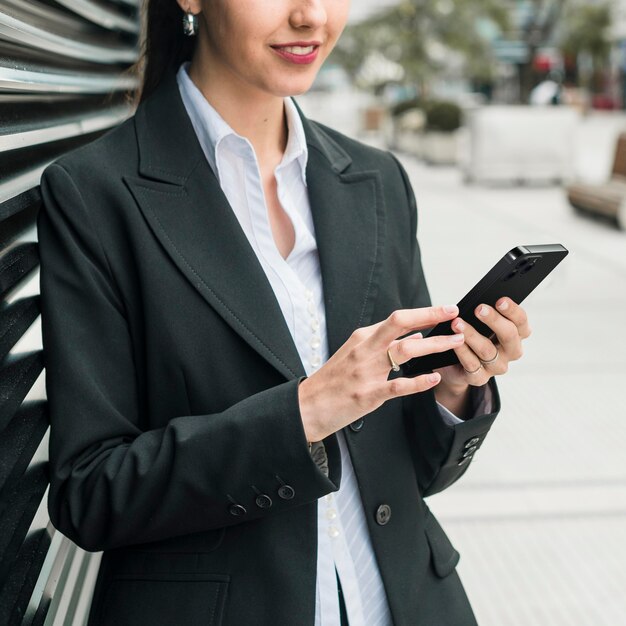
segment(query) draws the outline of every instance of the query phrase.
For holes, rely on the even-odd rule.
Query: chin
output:
[[[282,97],[295,96],[301,95],[310,90],[316,76],[314,76],[305,80],[291,81],[287,84],[280,86],[275,92]]]
[[[304,87],[297,89],[292,89],[285,93],[283,97],[296,96],[298,96],[304,94],[310,90],[311,84],[310,84],[305,87]]]

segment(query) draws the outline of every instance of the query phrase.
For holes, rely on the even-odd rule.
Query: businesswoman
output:
[[[459,319],[456,307],[430,306],[416,239],[417,209],[405,171],[391,154],[365,146],[304,117],[290,96],[305,93],[346,24],[347,0],[149,0],[144,89],[135,115],[97,140],[63,156],[45,170],[41,183],[43,203],[38,222],[41,260],[42,325],[51,429],[49,512],[54,525],[84,549],[103,552],[89,624],[273,626],[397,625],[462,626],[476,622],[455,570],[458,555],[423,500],[459,479],[484,439],[500,407],[493,376],[504,373],[530,331],[523,309],[504,299],[498,309],[481,307],[484,321],[497,333],[492,343]],[[462,364],[411,379],[389,374],[411,357],[454,348]],[[445,320],[454,320],[455,336],[428,339],[415,332]]]

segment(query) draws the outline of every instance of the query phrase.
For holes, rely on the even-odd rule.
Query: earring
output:
[[[197,20],[197,16],[190,12],[186,12],[183,17],[183,30],[184,34],[188,36],[192,36],[196,35],[198,25]]]

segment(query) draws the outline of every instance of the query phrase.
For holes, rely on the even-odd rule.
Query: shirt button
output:
[[[336,511],[334,509],[330,508],[326,511],[326,518],[330,520],[336,519],[337,515]]]
[[[333,495],[334,494],[330,493],[325,496],[326,501],[330,503],[333,499]]]
[[[318,320],[316,319],[312,319],[311,322],[311,327],[314,331],[319,329],[320,325]]]
[[[317,355],[310,360],[310,365],[313,367],[317,367],[320,365],[321,361],[319,357]]]
[[[319,338],[317,337],[313,337],[310,342],[310,346],[314,349],[318,349],[320,347],[321,343]]]
[[[316,309],[315,304],[311,301],[308,303],[307,310],[311,315],[315,315],[316,311]]]
[[[311,290],[307,289],[305,292],[305,295],[307,299],[312,299],[313,297],[313,293]]]
[[[334,526],[330,526],[328,530],[328,534],[332,539],[337,538],[340,534],[340,532],[338,528]]]

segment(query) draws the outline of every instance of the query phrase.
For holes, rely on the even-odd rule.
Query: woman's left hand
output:
[[[483,304],[479,305],[475,312],[477,318],[494,331],[495,337],[493,341],[483,336],[464,320],[456,318],[451,325],[455,333],[465,333],[465,342],[454,350],[461,364],[437,369],[443,378],[437,388],[440,393],[448,393],[454,396],[464,393],[469,385],[481,386],[487,383],[493,376],[506,373],[510,362],[520,359],[523,353],[522,341],[530,336],[531,332],[525,310],[509,298],[503,297],[496,302],[496,308]]]

